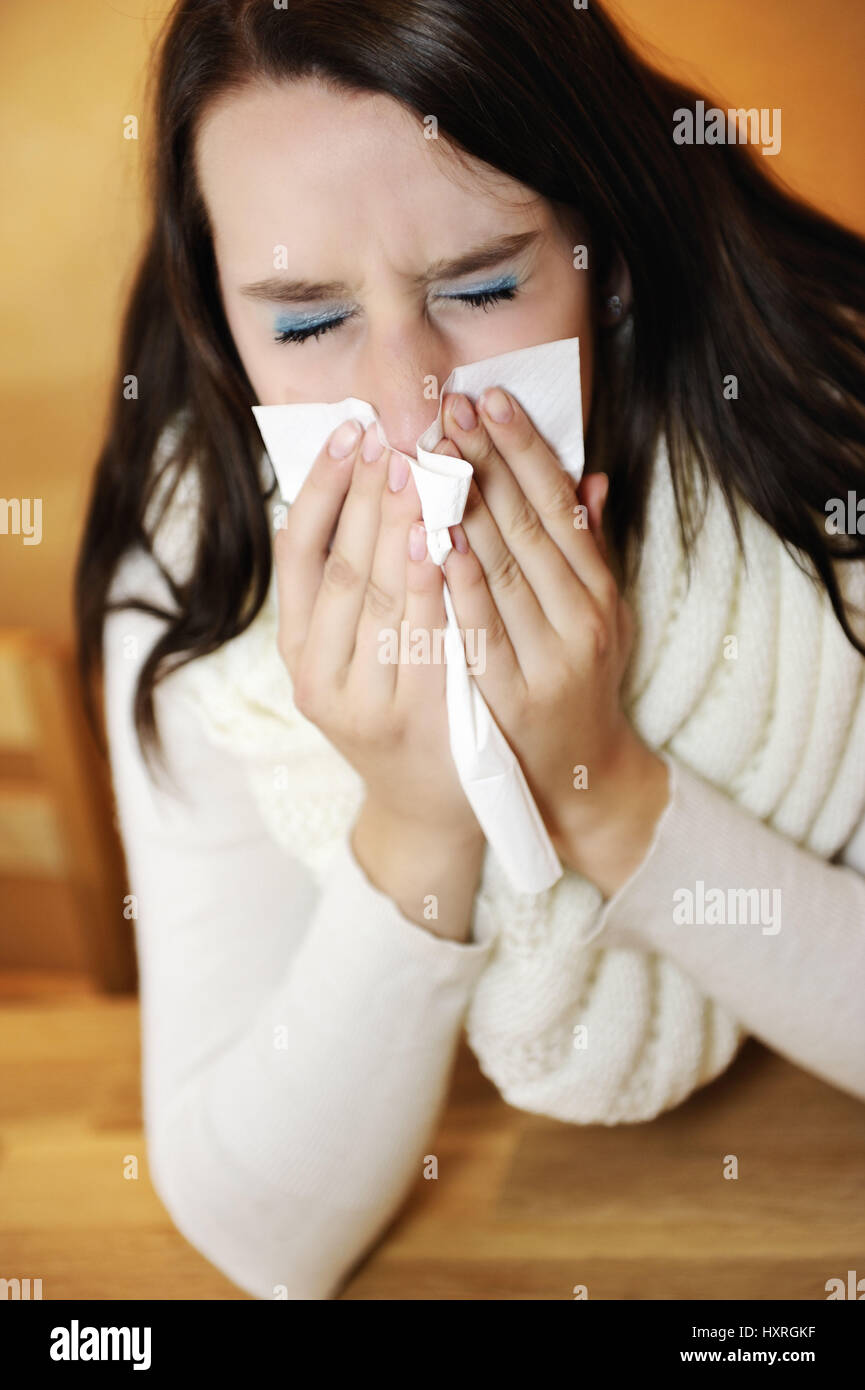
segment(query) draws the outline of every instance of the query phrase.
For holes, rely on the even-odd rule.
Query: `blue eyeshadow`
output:
[[[459,291],[443,297],[457,297],[472,294],[489,293],[505,289],[516,289],[518,282],[518,278],[513,272],[484,283],[463,288]]]
[[[298,315],[294,317],[282,316],[278,317],[274,326],[274,332],[287,332],[321,326],[334,321],[343,316],[342,312],[324,317],[310,313]]]

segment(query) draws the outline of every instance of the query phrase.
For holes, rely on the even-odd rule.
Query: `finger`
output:
[[[517,559],[500,532],[475,479],[471,480],[463,516],[463,528],[472,551],[481,567],[490,600],[490,621],[494,622],[493,612],[504,625],[519,668],[529,682],[536,671],[543,669],[548,661],[552,645],[558,639],[551,620],[523,572]],[[564,579],[569,580],[571,589],[579,591],[581,587],[560,556]],[[557,611],[560,601],[552,599],[552,608]],[[565,614],[560,614],[560,620],[565,621]],[[574,621],[572,612],[567,621]]]
[[[364,602],[380,525],[381,501],[391,463],[397,457],[384,447],[379,448],[377,458],[369,457],[380,440],[374,421],[365,434],[366,457],[362,449],[356,459],[351,482],[323,570],[321,586],[310,618],[308,641],[313,653],[317,677],[325,686],[344,685],[355,649],[358,625]]]
[[[593,473],[582,476],[577,491],[579,502],[586,507],[586,520],[591,529],[599,550],[605,563],[608,563],[608,550],[603,528],[603,514],[609,490],[609,476],[605,473]]]
[[[319,453],[293,504],[289,507],[285,525],[277,530],[274,539],[280,649],[292,674],[300,651],[306,644],[313,607],[320,589],[329,543],[350,486],[357,446],[362,433],[358,421],[352,445],[350,422],[345,422],[331,435]],[[330,451],[334,442],[344,451],[337,456]]]
[[[513,396],[498,387],[481,393],[476,414],[477,424],[473,431],[462,431],[451,407],[446,408],[447,433],[460,448],[485,452],[491,465],[500,458],[514,476],[522,493],[539,518],[544,528],[579,579],[597,599],[608,595],[608,571],[589,528],[583,529],[574,526],[575,486],[552,451]],[[503,399],[510,409],[510,418],[504,422],[493,419],[489,407],[496,409]],[[492,452],[482,444],[484,433],[488,436]],[[474,466],[475,460],[471,453],[463,454]]]
[[[557,498],[554,502],[549,498],[546,524],[495,445],[483,423],[479,421],[473,430],[466,430],[459,447],[472,465],[479,490],[503,544],[497,543],[495,533],[486,525],[476,530],[477,520],[470,515],[465,524],[468,537],[489,576],[489,564],[507,565],[506,550],[513,555],[547,623],[560,635],[571,635],[584,613],[585,589],[548,529],[550,511],[555,505],[567,526],[573,525],[576,490],[570,478],[557,466]],[[494,601],[501,606],[495,584],[491,583]],[[523,652],[518,649],[518,655],[523,666]],[[509,621],[503,607],[502,614]]]
[[[406,563],[410,525],[421,516],[420,501],[411,476],[397,492],[387,487],[382,495],[380,525],[371,570],[357,632],[356,647],[348,680],[350,686],[357,686],[358,698],[371,698],[381,702],[392,700],[395,694],[398,658],[394,660],[394,643],[398,655],[406,600]]]
[[[429,558],[424,526],[414,521],[410,528],[407,547],[403,558],[405,578],[405,602],[404,615],[407,650],[401,651],[397,672],[397,700],[404,709],[422,699],[445,698],[445,667],[444,636],[446,628],[446,615],[443,597],[443,580],[441,568]]]
[[[486,590],[489,600],[489,618],[493,624],[503,622],[507,630],[508,648],[513,656],[509,666],[511,673],[522,670],[527,675],[534,665],[542,662],[552,631],[536,595],[520,570],[488,511],[474,478],[469,490],[463,517],[465,528],[462,532],[469,544],[477,542],[475,554],[484,572]],[[445,437],[433,451],[460,456],[454,443]],[[566,564],[562,561],[563,577],[573,578]]]
[[[444,572],[457,622],[462,632],[467,660],[481,692],[493,712],[501,705],[502,692],[514,697],[525,691],[527,682],[509,634],[492,598],[482,566],[472,551],[463,526],[453,526],[449,532],[454,548],[446,557]]]

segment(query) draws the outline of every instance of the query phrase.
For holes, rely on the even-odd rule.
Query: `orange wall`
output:
[[[0,21],[0,151],[5,179],[0,238],[4,285],[4,331],[0,337],[0,494],[43,498],[43,540],[39,546],[23,546],[20,536],[0,536],[0,623],[30,624],[60,635],[71,632],[70,580],[90,475],[108,397],[120,308],[140,236],[139,143],[122,139],[123,117],[143,114],[143,87],[148,48],[169,5],[147,0],[42,0],[3,0]],[[727,106],[783,108],[783,151],[771,164],[786,181],[843,220],[865,231],[865,153],[862,70],[865,65],[865,3],[853,0],[613,0],[611,7],[669,66]]]

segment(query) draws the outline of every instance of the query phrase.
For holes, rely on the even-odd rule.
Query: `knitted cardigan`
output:
[[[720,490],[710,482],[706,517],[695,547],[691,583],[687,583],[667,454],[662,442],[656,454],[639,569],[626,593],[636,619],[634,644],[622,690],[622,706],[647,746],[684,764],[772,827],[828,860],[845,844],[865,809],[865,787],[852,749],[865,733],[865,665],[839,626],[827,596],[809,579],[771,528],[749,508],[740,506],[747,564],[742,559]],[[576,1124],[642,1122],[677,1104],[726,1069],[746,1036],[737,1021],[664,955],[602,944],[602,894],[588,879],[569,870],[543,894],[515,894],[488,847],[472,916],[472,939],[496,942],[466,1012],[467,1038],[481,1068],[509,1104]],[[348,835],[363,798],[363,781],[321,733],[293,707],[291,680],[276,648],[277,602],[274,574],[266,601],[246,632],[172,674],[176,693],[193,705],[210,740],[241,759],[266,825],[285,850],[302,860],[322,882],[335,849]],[[151,536],[160,561],[182,579],[194,547],[197,479],[189,470]],[[853,602],[863,604],[863,565],[838,579]],[[170,448],[170,428],[160,446]]]

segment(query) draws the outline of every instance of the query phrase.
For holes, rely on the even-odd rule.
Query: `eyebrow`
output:
[[[456,258],[434,262],[422,274],[410,277],[409,283],[414,288],[426,288],[432,281],[456,278],[493,267],[505,260],[511,259],[535,243],[541,235],[540,230],[533,230],[503,236],[469,250]],[[239,292],[247,298],[278,303],[289,303],[344,298],[352,292],[346,282],[334,281],[315,282],[275,276],[242,286]]]

